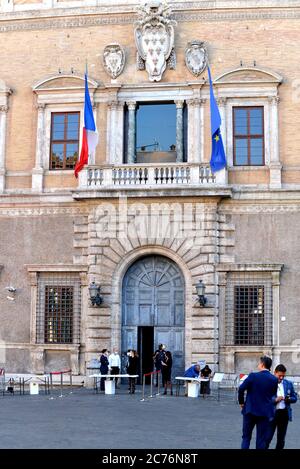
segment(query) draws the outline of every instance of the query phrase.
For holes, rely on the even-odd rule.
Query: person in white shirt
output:
[[[286,372],[286,367],[282,364],[280,364],[275,367],[274,374],[277,377],[278,381],[277,395],[273,399],[275,406],[276,404],[275,417],[271,424],[271,432],[269,442],[270,443],[277,428],[277,436],[276,449],[283,449],[285,445],[285,438],[288,426],[288,422],[292,420],[292,412],[291,405],[297,401],[297,394],[294,389],[293,383],[285,378]]]
[[[115,374],[120,374],[121,362],[120,357],[118,353],[118,349],[117,348],[113,348],[113,352],[109,355],[109,364],[110,374],[114,375]],[[115,380],[116,387],[118,387],[118,378],[114,378]]]

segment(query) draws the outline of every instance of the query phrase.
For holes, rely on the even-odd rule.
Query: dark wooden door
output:
[[[151,325],[154,329],[154,338],[152,350],[147,353],[152,354],[160,343],[164,343],[173,355],[173,376],[184,373],[184,323],[185,319],[184,308],[184,280],[181,272],[177,265],[171,260],[162,256],[152,255],[140,259],[129,268],[124,278],[123,284],[122,327],[122,352],[132,347],[138,350],[138,327]]]

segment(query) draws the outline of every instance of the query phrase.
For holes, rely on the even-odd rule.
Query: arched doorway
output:
[[[159,255],[152,255],[139,259],[129,268],[124,277],[122,291],[122,351],[124,352],[131,348],[138,350],[140,358],[140,375],[153,370],[152,355],[160,343],[166,344],[173,356],[173,365],[172,376],[181,375],[184,370],[184,325],[185,321],[184,306],[184,279],[181,271],[174,261]]]

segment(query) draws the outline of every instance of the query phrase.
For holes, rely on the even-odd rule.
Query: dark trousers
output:
[[[284,409],[280,409],[276,410],[274,420],[272,421],[270,438],[269,443],[272,439],[277,427],[277,438],[276,449],[284,449],[285,443],[285,438],[287,430],[289,420],[287,408]]]
[[[118,367],[111,367],[111,373],[112,375],[116,374],[120,374],[120,368]],[[119,378],[113,378],[115,381],[116,388],[117,387],[118,379]]]
[[[135,389],[136,379],[134,378],[129,378],[129,392],[133,394],[135,393]]]
[[[256,425],[256,449],[267,449],[270,436],[271,428],[271,423],[267,417],[258,416],[248,413],[243,416],[243,429],[242,442],[241,449],[249,449],[253,430]]]

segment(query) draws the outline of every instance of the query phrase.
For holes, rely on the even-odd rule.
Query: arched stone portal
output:
[[[150,255],[139,259],[130,266],[123,279],[122,296],[122,351],[132,348],[138,350],[140,357],[140,374],[151,371],[153,367],[152,354],[161,342],[166,344],[173,356],[173,365],[172,376],[182,374],[185,365],[184,361],[185,289],[183,274],[175,262],[168,258],[158,255]]]

